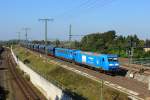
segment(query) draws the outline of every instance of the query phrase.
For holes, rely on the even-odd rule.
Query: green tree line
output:
[[[110,54],[117,54],[122,57],[128,57],[128,56],[131,52],[131,47],[135,48],[134,49],[134,52],[133,57],[137,58],[150,57],[150,50],[149,52],[145,52],[144,49],[144,47],[150,47],[150,40],[142,40],[137,37],[137,35],[129,35],[127,36],[117,35],[115,31],[107,31],[109,32],[99,33],[95,33],[89,34],[83,37],[80,42],[75,41],[74,44],[76,48],[81,49],[86,51],[90,51],[94,52]]]

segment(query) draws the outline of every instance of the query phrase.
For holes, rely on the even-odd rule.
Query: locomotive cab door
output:
[[[105,60],[103,56],[101,59],[101,68],[103,69],[105,62]]]

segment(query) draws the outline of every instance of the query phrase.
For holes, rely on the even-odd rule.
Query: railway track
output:
[[[131,64],[133,65],[122,65],[120,66],[122,69],[129,70],[140,73],[142,74],[142,73],[146,75],[150,75],[150,68],[149,67],[139,66],[135,65]]]
[[[16,68],[16,67],[15,63],[12,62],[11,55],[9,55],[9,52],[6,57],[8,62],[8,64],[10,71],[12,74],[16,82],[23,94],[26,100],[45,100],[45,98],[40,97],[33,88],[33,87],[30,86],[26,79],[23,78],[21,74],[20,74]]]
[[[138,63],[134,63],[134,62],[131,64],[129,64],[129,60],[126,58],[120,58],[119,63],[120,61],[120,66],[122,69],[129,70],[139,73],[147,75],[150,75],[150,66],[147,66],[143,64]],[[147,60],[147,62],[148,62],[148,61]]]
[[[49,57],[50,60],[51,58],[52,63],[62,66],[63,66],[63,65],[71,68],[72,69],[73,67],[73,71],[76,70],[79,72],[86,73],[89,75],[90,75],[97,78],[97,79],[101,79],[107,81],[111,83],[119,85],[117,86],[119,87],[123,87],[132,91],[133,92],[135,92],[139,95],[136,97],[146,98],[144,97],[150,96],[149,93],[149,91],[147,91],[147,85],[144,84],[135,80],[129,79],[124,76],[126,75],[120,75],[114,76],[108,75],[104,73],[101,73],[95,70],[92,70],[88,68],[79,66],[80,65],[76,65],[73,63],[67,62],[56,58],[54,57]],[[39,56],[40,54],[40,57],[44,58],[42,59],[48,58],[45,55],[38,52],[33,51],[28,49],[25,50],[27,50],[36,56]],[[116,90],[121,90],[119,89],[118,89]],[[133,96],[132,93],[131,95]],[[113,86],[112,88],[114,88]],[[123,91],[124,93],[124,90]]]

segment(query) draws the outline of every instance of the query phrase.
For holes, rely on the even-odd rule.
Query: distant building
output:
[[[144,50],[146,52],[150,51],[150,47],[145,47]]]

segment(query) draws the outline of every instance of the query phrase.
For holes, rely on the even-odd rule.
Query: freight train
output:
[[[118,71],[119,67],[118,56],[114,54],[100,54],[91,52],[87,52],[80,50],[73,49],[63,48],[56,47],[52,45],[48,45],[48,46],[37,44],[27,43],[23,43],[22,45],[27,48],[44,54],[46,50],[49,57],[50,56],[51,56],[59,58],[65,60],[72,62],[75,62],[77,64],[85,65],[93,68],[100,69],[104,71],[110,72],[114,72]]]

